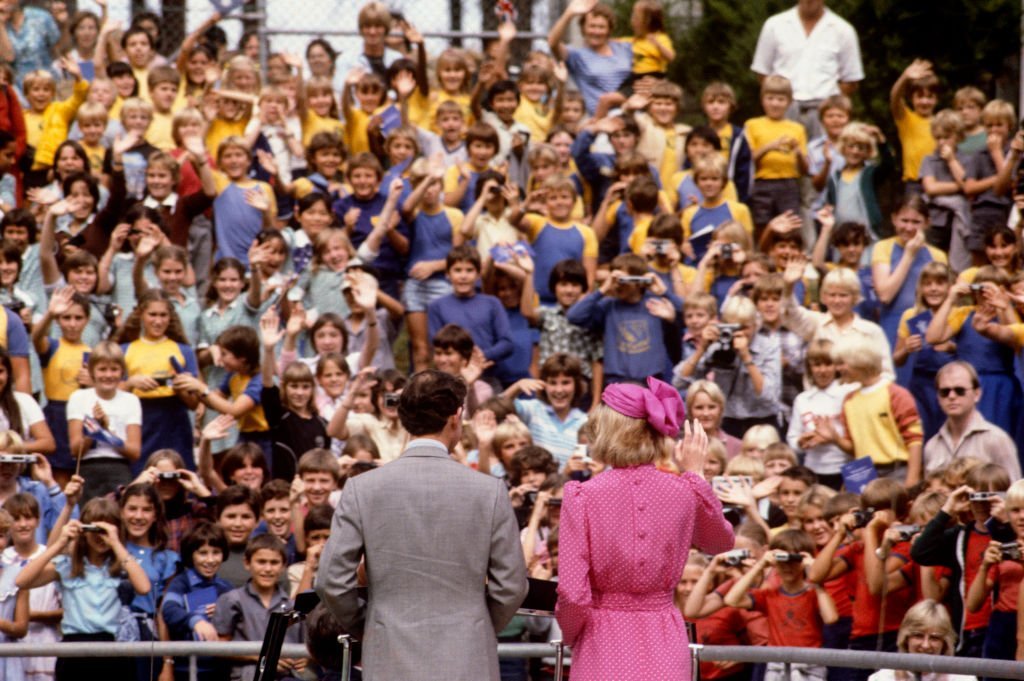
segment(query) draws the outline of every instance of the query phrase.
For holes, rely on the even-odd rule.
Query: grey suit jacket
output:
[[[351,635],[363,641],[363,673],[366,681],[499,681],[495,636],[515,614],[527,591],[526,570],[516,521],[503,483],[451,460],[440,448],[416,447],[387,465],[347,481],[332,523],[331,534],[321,556],[317,580],[319,596]],[[369,601],[365,606],[358,601],[356,569],[365,554]]]

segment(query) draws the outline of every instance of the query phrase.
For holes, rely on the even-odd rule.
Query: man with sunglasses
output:
[[[947,419],[938,432],[924,446],[924,464],[926,473],[949,465],[956,458],[969,457],[1003,466],[1013,480],[1021,479],[1021,469],[1016,447],[1009,435],[997,426],[987,421],[976,408],[982,393],[976,371],[972,365],[963,361],[954,361],[941,368],[935,378],[939,405]]]

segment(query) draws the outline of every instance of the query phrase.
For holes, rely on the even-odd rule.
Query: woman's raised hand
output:
[[[675,450],[677,464],[681,471],[694,473],[702,476],[708,449],[708,437],[700,423],[695,421],[684,421],[684,432],[683,439],[677,443]]]

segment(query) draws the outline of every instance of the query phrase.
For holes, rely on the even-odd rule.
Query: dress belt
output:
[[[646,593],[594,593],[593,598],[594,607],[600,609],[630,611],[656,611],[674,607],[673,592]]]

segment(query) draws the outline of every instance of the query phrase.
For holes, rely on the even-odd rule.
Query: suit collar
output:
[[[422,456],[442,458],[449,458],[449,451],[440,441],[430,438],[415,438],[409,442],[402,456]]]

